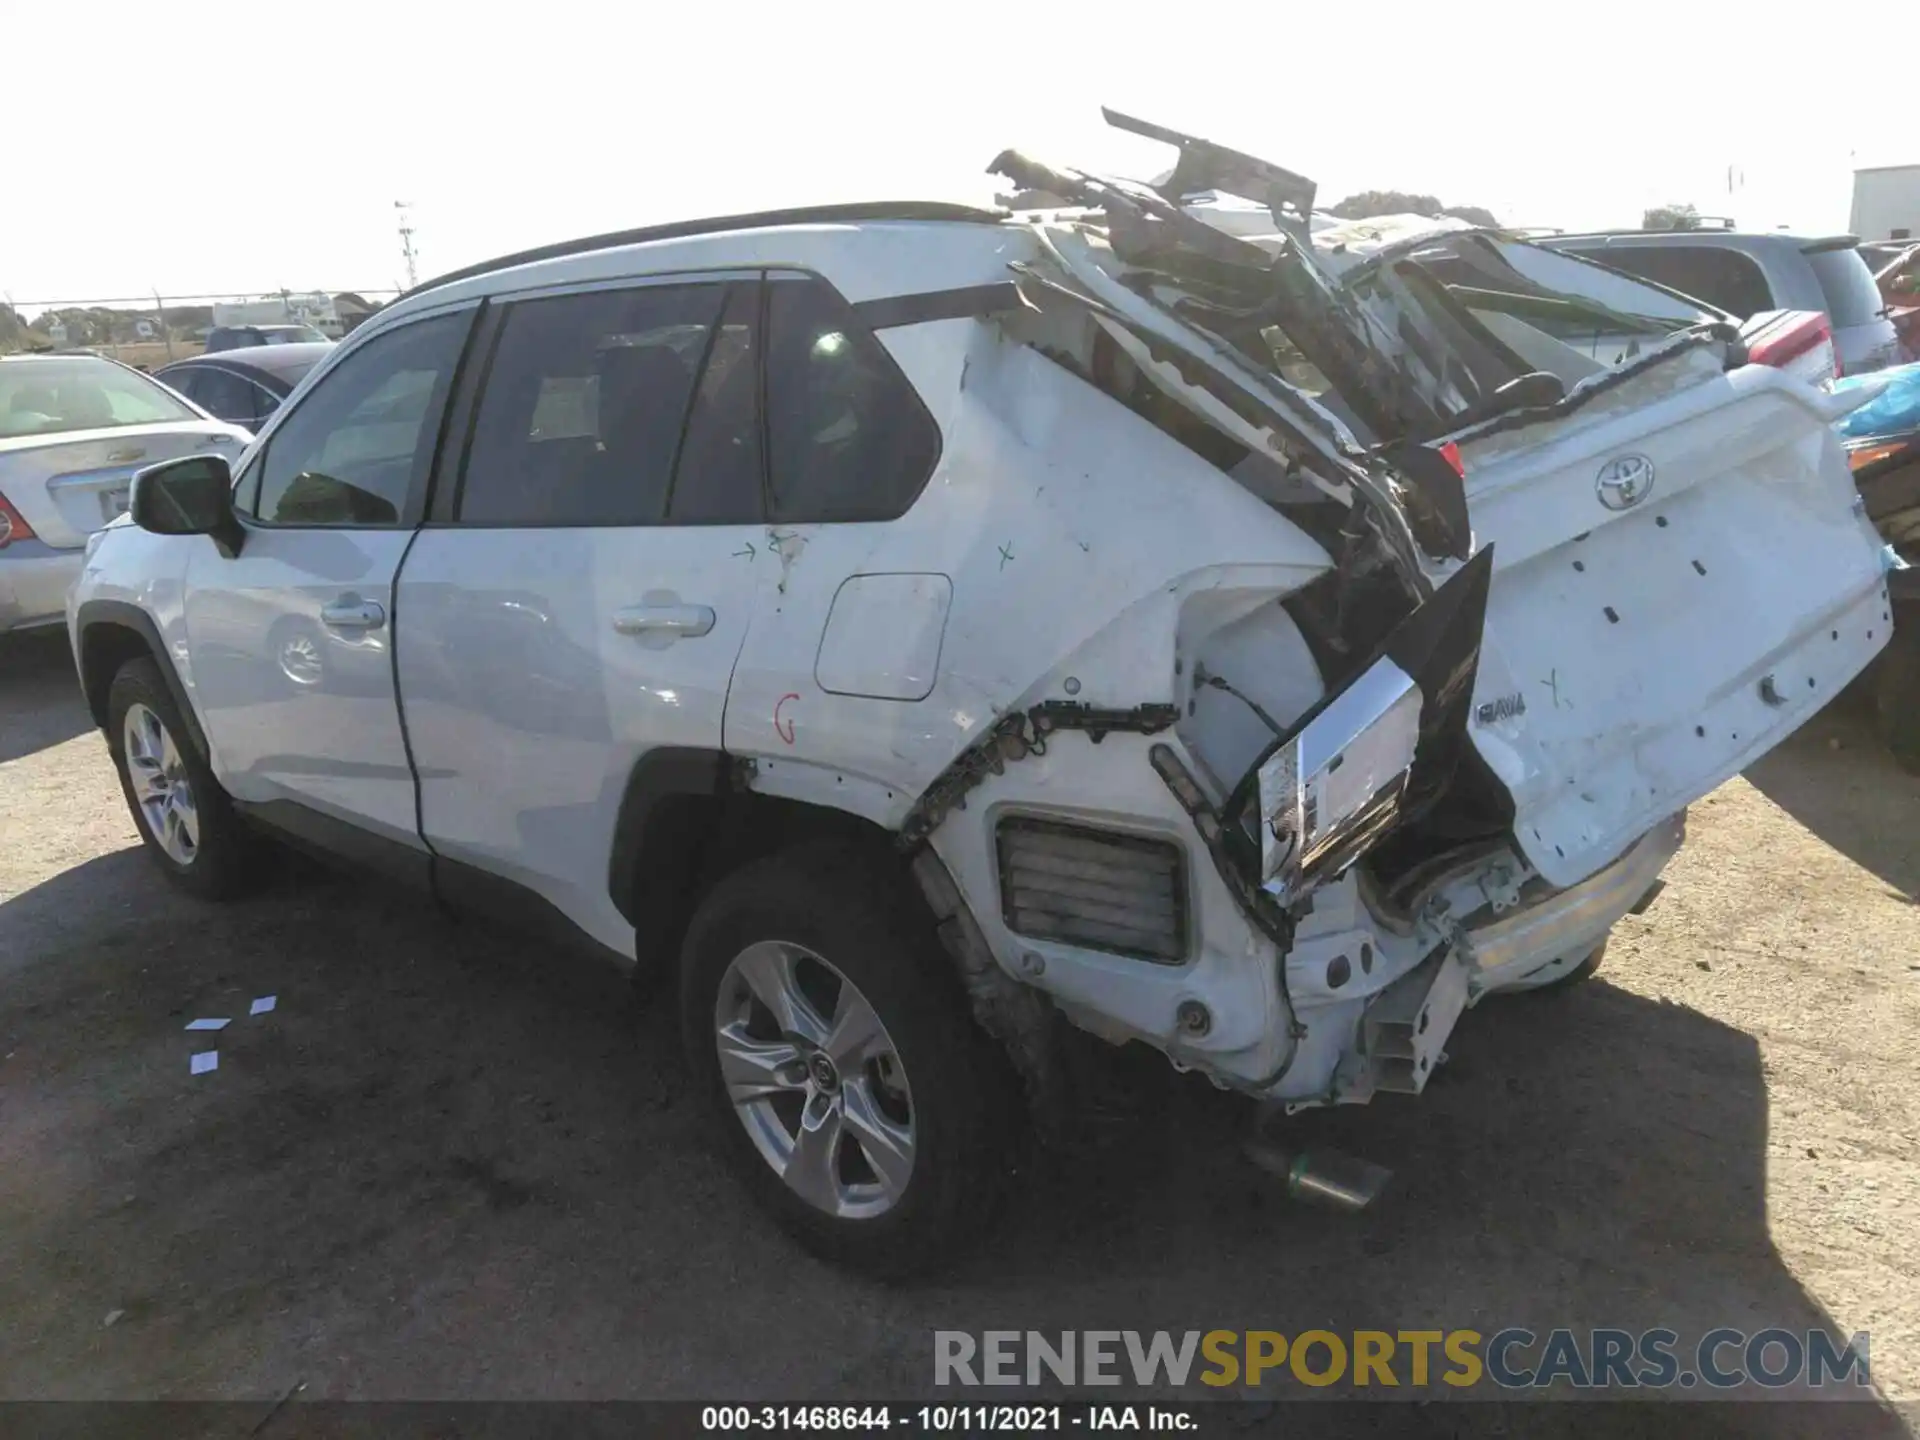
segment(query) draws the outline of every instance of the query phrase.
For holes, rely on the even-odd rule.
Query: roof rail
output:
[[[525,264],[657,240],[790,225],[900,221],[999,223],[1010,217],[1004,212],[945,202],[883,201],[813,206],[690,220],[601,234],[542,246],[471,265],[424,281],[399,295],[396,301],[457,282]]]

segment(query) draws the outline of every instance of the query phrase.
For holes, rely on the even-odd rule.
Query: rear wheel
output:
[[[973,1024],[961,986],[926,917],[881,860],[852,851],[792,852],[750,864],[721,882],[704,899],[689,929],[683,955],[681,1014],[687,1058],[721,1145],[752,1193],[807,1249],[847,1267],[894,1278],[936,1267],[956,1257],[996,1214],[1017,1149],[1022,1113],[1007,1058]]]
[[[1566,990],[1592,978],[1602,966],[1607,948],[1607,937],[1587,953],[1564,957],[1550,962],[1531,973],[1518,983],[1502,987],[1498,994],[1534,995]]]
[[[1547,981],[1537,988],[1544,990],[1555,990],[1568,988],[1591,979],[1601,967],[1607,950],[1607,941],[1603,939],[1592,951],[1566,972]]]
[[[129,808],[150,857],[177,886],[204,899],[228,898],[250,889],[259,876],[258,843],[245,832],[226,795],[189,738],[185,724],[155,660],[143,657],[128,661],[113,678],[108,697],[108,741]]]

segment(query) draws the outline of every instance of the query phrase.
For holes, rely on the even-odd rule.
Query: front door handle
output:
[[[677,638],[691,638],[705,635],[711,631],[715,622],[715,612],[710,606],[677,604],[645,604],[624,608],[614,613],[613,628],[618,634],[639,636],[652,635]]]
[[[383,626],[387,618],[384,608],[377,602],[356,597],[345,597],[320,608],[321,622],[331,628],[347,630],[372,630]]]

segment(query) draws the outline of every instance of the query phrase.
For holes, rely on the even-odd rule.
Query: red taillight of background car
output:
[[[4,494],[0,494],[0,550],[16,540],[26,540],[35,538],[34,532],[23,516],[13,507]]]
[[[1838,377],[1841,369],[1829,319],[1824,313],[1812,311],[1781,311],[1758,317],[1743,330],[1748,362],[1779,368],[1817,385]]]

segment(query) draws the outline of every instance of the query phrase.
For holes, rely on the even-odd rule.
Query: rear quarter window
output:
[[[1809,253],[1806,257],[1819,283],[1832,324],[1838,328],[1871,324],[1879,318],[1885,304],[1866,262],[1855,247],[1848,247]]]
[[[941,434],[923,402],[882,345],[835,289],[815,278],[781,274],[768,286],[765,397],[772,519],[787,522],[849,522],[889,520],[904,514],[925,486],[941,455]]]

